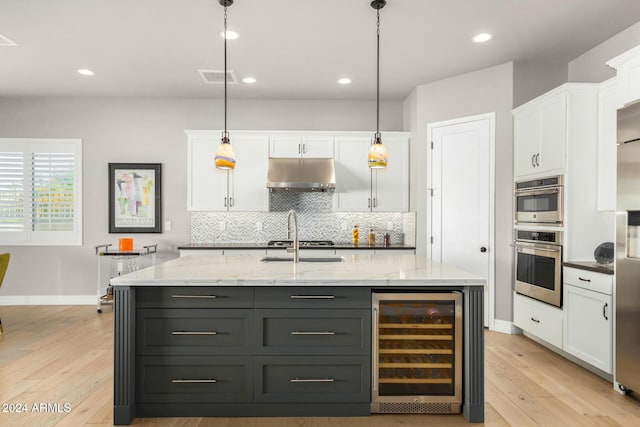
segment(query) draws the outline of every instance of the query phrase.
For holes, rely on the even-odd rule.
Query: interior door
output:
[[[432,149],[432,174],[431,249],[431,259],[485,278],[489,281],[491,256],[489,244],[490,240],[490,149],[491,125],[489,117],[481,119],[432,127],[431,133]],[[485,326],[488,326],[489,312],[489,285],[485,289],[484,302]]]

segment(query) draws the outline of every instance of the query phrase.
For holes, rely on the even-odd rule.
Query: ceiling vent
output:
[[[17,46],[17,44],[13,41],[6,37],[1,34],[0,35],[0,46]]]
[[[213,84],[224,84],[225,80],[225,72],[216,70],[198,70],[200,74],[206,83]],[[227,84],[238,84],[238,81],[234,71],[229,69],[227,72]]]

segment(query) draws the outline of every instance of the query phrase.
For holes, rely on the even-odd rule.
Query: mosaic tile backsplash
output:
[[[376,232],[377,240],[381,243],[384,233],[390,232],[392,244],[415,244],[414,229],[415,213],[379,213],[359,212],[355,213],[333,212],[332,207],[333,199],[331,193],[270,193],[271,212],[191,212],[191,243],[257,243],[287,238],[287,212],[292,209],[296,212],[299,226],[299,238],[306,240],[331,240],[337,243],[351,243],[351,230],[356,223],[361,230],[360,237],[361,243],[366,243],[366,230],[372,228]],[[411,234],[405,236],[406,231]]]

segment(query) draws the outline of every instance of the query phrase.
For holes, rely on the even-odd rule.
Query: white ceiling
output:
[[[223,40],[219,35],[223,25],[223,9],[216,0],[0,0],[0,33],[16,42],[18,46],[0,47],[0,96],[84,96],[221,97],[224,88],[204,83],[197,69],[223,70]],[[389,0],[381,12],[381,99],[402,100],[418,85],[443,78],[511,61],[567,62],[640,20],[640,0]],[[228,41],[228,67],[241,78],[250,74],[259,81],[253,85],[240,84],[229,86],[229,97],[284,99],[375,99],[375,11],[369,6],[370,0],[236,0],[228,9],[229,29],[239,32],[240,39]],[[471,36],[483,31],[494,33],[493,41],[480,45],[470,42]],[[75,72],[79,68],[91,68],[96,74],[92,77],[82,77]],[[345,87],[337,84],[337,79],[344,76],[350,77],[354,83]]]

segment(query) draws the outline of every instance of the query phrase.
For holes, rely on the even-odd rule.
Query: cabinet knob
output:
[[[482,253],[486,253],[487,252],[487,248],[483,246],[483,247],[480,248],[480,252]]]

